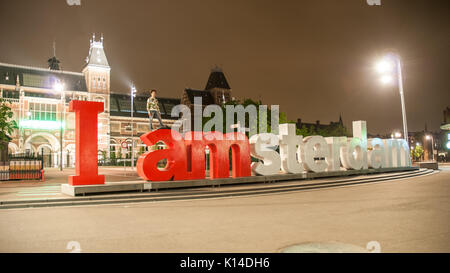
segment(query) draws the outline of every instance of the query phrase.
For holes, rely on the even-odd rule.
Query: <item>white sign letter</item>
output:
[[[251,154],[254,157],[259,159],[263,161],[263,163],[259,162],[254,162],[251,167],[253,171],[257,174],[262,175],[271,175],[278,174],[280,170],[281,165],[281,161],[279,153],[276,150],[279,141],[277,136],[273,134],[269,133],[265,133],[252,136],[249,141],[250,142]]]

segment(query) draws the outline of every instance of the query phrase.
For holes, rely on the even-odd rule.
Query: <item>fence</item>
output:
[[[1,161],[0,164],[0,181],[10,180],[9,179],[9,165],[7,161]]]
[[[29,153],[24,154],[19,154],[9,155],[9,162],[0,162],[0,180],[42,180],[43,160],[42,155]]]

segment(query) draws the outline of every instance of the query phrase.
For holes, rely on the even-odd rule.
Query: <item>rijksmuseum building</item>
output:
[[[104,102],[104,112],[98,115],[98,145],[99,153],[107,157],[123,158],[131,156],[131,145],[123,145],[135,140],[135,155],[145,150],[145,145],[140,141],[139,136],[149,131],[149,120],[146,108],[146,103],[148,96],[138,96],[134,98],[134,109],[131,110],[131,104],[130,95],[112,92],[110,88],[110,67],[104,50],[103,37],[97,42],[94,36],[90,43],[89,54],[81,72],[64,71],[60,69],[60,63],[55,56],[48,60],[48,68],[42,68],[0,63],[0,97],[13,109],[13,119],[18,123],[18,129],[13,132],[8,148],[10,154],[23,153],[37,153],[46,155],[46,166],[59,166],[62,148],[62,166],[73,166],[75,157],[75,114],[69,111],[69,101],[74,100],[80,100]],[[204,105],[213,104],[223,104],[231,99],[231,90],[222,71],[216,68],[212,70],[204,90],[185,89],[179,99],[158,97],[161,114],[163,121],[166,125],[171,126],[177,118],[170,118],[171,111],[174,106],[182,103],[192,107],[194,96],[202,96]],[[131,111],[133,111],[133,126],[131,126]],[[159,125],[155,118],[154,125],[157,129]]]

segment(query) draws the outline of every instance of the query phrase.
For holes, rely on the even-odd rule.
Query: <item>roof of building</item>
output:
[[[217,68],[212,69],[211,73],[210,74],[206,85],[205,90],[210,90],[214,88],[229,89],[231,89],[222,70],[221,69],[216,67]]]
[[[207,105],[214,104],[214,100],[210,92],[205,90],[198,90],[187,88],[185,90],[188,99],[191,104],[194,104],[194,98],[197,97],[201,97],[202,99],[202,103],[203,105]]]
[[[64,83],[65,90],[76,91],[87,91],[87,89],[84,74],[76,72],[53,70],[43,68],[0,63],[0,84],[11,85],[16,85],[17,76],[19,79],[20,86],[49,89],[53,89],[54,84],[59,81]]]
[[[109,64],[106,57],[103,46],[103,36],[100,41],[95,41],[95,36],[93,36],[93,40],[91,40],[89,54],[87,58],[86,59],[86,66],[96,66],[101,67],[110,68]]]
[[[131,117],[131,100],[130,95],[126,94],[110,94],[110,115],[113,116]],[[177,118],[171,118],[171,112],[173,107],[180,104],[180,99],[170,98],[158,98],[159,106],[162,119],[179,119]],[[148,96],[135,96],[133,106],[133,116],[136,117],[148,118],[147,107],[147,102]]]

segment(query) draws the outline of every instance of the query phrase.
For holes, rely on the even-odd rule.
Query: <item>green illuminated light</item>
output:
[[[34,129],[55,130],[60,129],[65,127],[65,122],[56,121],[40,120],[22,120],[18,123],[21,128],[32,129]]]

